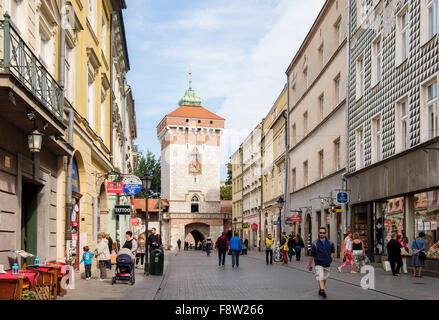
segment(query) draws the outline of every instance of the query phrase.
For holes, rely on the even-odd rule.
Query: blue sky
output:
[[[136,107],[138,139],[136,141],[142,151],[150,150],[159,158],[160,146],[156,136],[156,127],[165,115],[178,107],[178,102],[188,87],[188,71],[192,70],[193,89],[202,100],[202,105],[226,119],[226,129],[222,138],[221,161],[221,178],[225,180],[226,174],[225,165],[231,155],[245,138],[267,113],[280,93],[286,81],[285,71],[305,37],[323,5],[323,0],[127,0],[128,8],[124,11],[124,15],[131,69],[128,75],[128,82],[132,86]]]

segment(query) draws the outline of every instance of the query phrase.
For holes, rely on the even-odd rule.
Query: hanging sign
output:
[[[384,227],[387,228],[391,227],[390,226],[390,222],[389,221],[385,221],[384,223]]]
[[[142,190],[142,181],[137,176],[133,175],[127,175],[123,181],[123,190],[125,194],[130,195],[134,195],[138,193]]]
[[[130,215],[131,213],[131,206],[116,205],[114,208],[114,214],[119,215]]]
[[[123,193],[124,191],[124,186],[122,182],[108,182],[107,185],[107,192],[110,193]]]
[[[337,203],[340,204],[347,204],[349,201],[349,194],[346,192],[338,192],[337,195]]]
[[[430,220],[431,230],[433,231],[437,229],[437,224],[436,220],[432,220],[434,219]]]
[[[289,219],[293,222],[300,222],[301,220],[301,216],[297,215],[293,216]]]
[[[251,227],[252,230],[258,230],[258,225],[256,224],[252,224]]]

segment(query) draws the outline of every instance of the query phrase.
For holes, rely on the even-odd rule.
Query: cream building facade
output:
[[[290,125],[289,172],[290,195],[288,200],[290,205],[291,215],[301,215],[301,222],[295,224],[295,232],[300,233],[305,242],[305,246],[309,248],[312,241],[317,239],[319,226],[327,227],[329,239],[333,241],[338,251],[342,237],[341,214],[328,214],[329,205],[335,203],[336,192],[342,188],[342,176],[345,166],[345,141],[346,61],[346,50],[347,0],[327,0],[307,36],[287,69],[289,97],[289,120]]]
[[[243,190],[243,169],[242,146],[238,148],[238,150],[231,156],[232,172],[232,228],[233,232],[238,232],[242,237],[242,228],[243,206],[242,202]]]

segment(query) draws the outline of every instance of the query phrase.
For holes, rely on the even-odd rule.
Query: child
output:
[[[80,262],[81,264],[84,260],[85,272],[86,281],[91,279],[91,269],[93,254],[89,252],[89,248],[90,247],[87,246],[83,247],[83,249],[84,251],[82,259]]]

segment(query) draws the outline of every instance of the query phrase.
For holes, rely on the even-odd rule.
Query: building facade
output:
[[[349,131],[348,182],[351,193],[349,222],[353,230],[365,230],[368,240],[368,254],[379,262],[386,253],[385,246],[394,230],[408,238],[410,244],[420,231],[426,233],[427,250],[439,240],[437,231],[439,176],[439,157],[438,102],[437,89],[439,65],[438,17],[438,1],[375,1],[371,3],[353,2],[351,9],[351,33],[350,80]],[[437,268],[437,260],[427,260],[426,269]]]
[[[345,108],[346,49],[347,1],[326,1],[312,27],[285,73],[288,75],[290,140],[289,157],[290,211],[289,215],[301,215],[301,223],[295,223],[294,231],[302,236],[305,242],[305,252],[318,237],[318,229],[322,226],[328,229],[328,238],[335,243],[338,251],[343,237],[341,215],[328,213],[329,206],[336,202],[335,197],[338,190],[342,189],[342,177],[345,166],[344,156],[345,134]]]
[[[247,137],[242,144],[243,170],[243,190],[242,194],[243,214],[243,231],[242,240],[247,239],[249,243],[248,249],[259,248],[259,234],[261,222],[261,167],[261,146],[262,124],[258,124]]]
[[[242,146],[231,156],[232,170],[232,226],[233,232],[238,233],[242,238],[243,208],[242,200],[243,186],[243,164],[242,166],[243,161]]]
[[[281,232],[281,226],[278,222],[280,213],[277,201],[280,197],[284,197],[285,182],[284,180],[285,172],[284,168],[285,162],[285,120],[284,113],[287,109],[287,91],[285,86],[276,101],[264,119],[262,123],[261,152],[262,160],[261,166],[262,170],[262,215],[261,219],[262,223],[262,233],[261,238],[263,242],[268,234],[272,234],[273,238],[278,240]]]
[[[179,108],[166,115],[157,127],[157,135],[162,147],[161,164],[161,194],[169,203],[169,212],[163,215],[163,242],[166,248],[175,248],[177,240],[193,237],[196,243],[205,239],[209,236],[215,238],[225,231],[226,225],[226,220],[231,218],[230,215],[222,214],[220,203],[220,140],[225,120],[201,106],[201,99],[196,96],[190,84],[189,88],[179,103]]]

